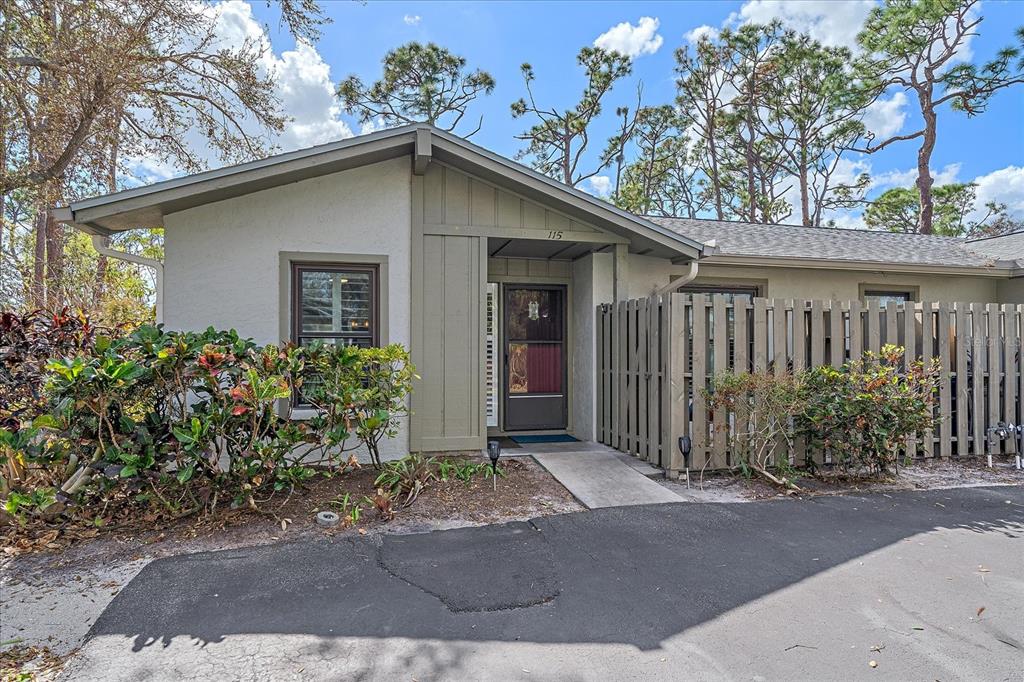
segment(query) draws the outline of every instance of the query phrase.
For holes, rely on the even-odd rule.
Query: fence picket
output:
[[[708,443],[708,425],[706,399],[704,392],[707,387],[707,315],[706,296],[702,294],[693,294],[692,299],[692,389],[693,412],[692,435],[692,461],[695,467],[703,467],[707,461]]]
[[[687,380],[688,344],[688,305],[684,294],[672,294],[667,300],[669,325],[671,330],[668,363],[670,380],[669,403],[667,411],[669,418],[669,437],[666,445],[669,474],[675,474],[683,470],[684,466],[682,454],[677,445],[681,437],[690,435],[689,416],[689,384]]]
[[[712,297],[712,360],[713,364],[711,374],[713,378],[729,370],[728,361],[729,342],[728,327],[728,316],[725,296],[718,295]],[[730,416],[725,409],[721,408],[713,411],[711,415],[712,423],[712,450],[709,467],[714,468],[723,468],[727,467],[726,449],[730,426]]]
[[[904,349],[903,366],[904,371],[909,370],[916,357],[916,342],[917,330],[915,304],[907,301],[901,307],[903,318],[903,345]],[[895,303],[890,301],[887,314],[892,316],[891,324],[887,325],[893,330],[892,335],[887,337],[887,343],[898,343],[898,317],[900,313]],[[912,458],[917,456],[917,438],[919,434],[914,433],[908,436],[905,443],[905,455]],[[922,312],[922,349],[924,346],[924,316]]]
[[[970,308],[972,319],[972,336],[970,350],[970,365],[972,400],[972,454],[979,456],[985,453],[984,423],[985,419],[985,383],[986,367],[984,306],[979,303],[971,303]]]
[[[920,303],[921,316],[920,329],[920,357],[927,368],[935,356],[935,318],[933,305],[930,301]],[[922,439],[922,456],[930,459],[934,454],[934,442],[935,434],[933,429],[927,429],[924,433]],[[906,327],[907,338],[914,338],[915,334],[914,325],[914,315]],[[918,356],[915,351],[909,351],[906,361],[908,366],[915,361]]]
[[[648,442],[647,401],[646,397],[649,391],[649,363],[648,333],[649,329],[648,310],[648,299],[642,298],[637,300],[637,329],[638,333],[636,371],[637,393],[635,454],[640,458],[646,460],[648,455]]]
[[[1013,379],[1016,375],[1016,358],[1020,349],[1017,333],[1016,307],[1012,305],[1002,305],[1002,313],[1004,330],[1003,335],[1004,400],[1002,416],[1002,422],[1009,424],[1020,424],[1016,416],[1017,382]],[[1011,437],[1005,442],[1007,454],[1017,454],[1017,439]]]
[[[940,435],[939,450],[939,457],[947,458],[952,455],[952,434],[954,426],[954,420],[952,414],[952,373],[955,365],[951,357],[951,333],[950,304],[945,302],[939,302],[938,309],[936,333],[938,345],[938,353],[940,364],[939,391],[939,431]]]
[[[860,360],[863,354],[864,330],[864,321],[863,308],[860,301],[850,301],[849,306],[849,350],[848,357],[849,361]]]

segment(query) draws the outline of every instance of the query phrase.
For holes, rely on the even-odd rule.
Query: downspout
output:
[[[112,249],[106,244],[104,236],[93,234],[91,238],[93,246],[99,254],[107,257],[148,267],[153,269],[155,274],[156,321],[158,325],[163,322],[163,301],[164,263],[158,260]]]
[[[696,278],[698,271],[698,261],[695,259],[689,262],[689,268],[686,274],[678,278],[659,288],[656,288],[652,295],[653,298],[659,298],[690,282]]]
[[[656,288],[652,294],[652,298],[658,298],[672,292],[676,289],[694,280],[698,273],[698,258],[709,256],[717,252],[717,245],[714,239],[705,243],[704,247],[698,257],[689,262],[689,268],[686,274],[679,278],[670,282],[662,287]]]

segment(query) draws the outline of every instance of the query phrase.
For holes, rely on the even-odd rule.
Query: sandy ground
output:
[[[974,459],[960,462],[938,460],[914,462],[910,467],[900,467],[898,474],[855,480],[826,473],[820,478],[802,477],[796,483],[804,491],[797,496],[808,497],[866,492],[888,492],[904,490],[933,490],[985,486],[1014,485],[1024,484],[1024,471],[1015,469],[1012,461],[995,461],[992,469]],[[791,496],[763,480],[732,474],[706,474],[702,477],[699,470],[691,470],[689,486],[684,476],[676,480],[658,479],[660,483],[688,501],[697,503],[746,502]]]

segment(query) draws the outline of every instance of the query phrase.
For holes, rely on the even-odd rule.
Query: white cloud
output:
[[[738,12],[731,13],[726,25],[741,25],[749,23],[765,24],[777,19],[785,26],[800,31],[809,33],[811,37],[826,45],[856,48],[856,36],[870,11],[877,3],[873,0],[748,0]]]
[[[632,58],[642,55],[655,53],[663,43],[663,38],[656,33],[659,26],[659,18],[641,17],[636,26],[628,22],[623,22],[613,27],[595,39],[594,46],[611,51],[615,51]]]
[[[695,45],[702,39],[706,37],[711,40],[717,39],[720,33],[719,29],[708,25],[702,25],[685,33],[684,38],[690,45]]]
[[[300,41],[293,50],[283,52],[279,57],[275,56],[263,26],[253,17],[251,5],[241,0],[226,0],[213,7],[218,13],[216,32],[226,46],[239,45],[246,39],[259,41],[264,47],[261,63],[263,71],[275,77],[276,90],[283,112],[289,119],[282,134],[275,142],[284,150],[298,149],[352,136],[352,131],[340,117],[342,112],[334,93],[334,86],[329,66],[313,46]]]
[[[403,18],[404,23],[408,25],[413,26],[419,25],[421,21],[422,17],[420,15],[416,15],[406,14]]]
[[[348,124],[340,118],[342,111],[334,92],[334,87],[329,68],[315,48],[301,41],[293,51],[285,51],[275,62],[276,89],[286,114],[292,119],[286,126],[279,140],[279,145],[285,149],[297,149],[353,136]]]
[[[868,131],[874,133],[876,142],[881,141],[897,133],[902,129],[907,117],[905,108],[909,101],[906,94],[901,91],[895,91],[889,99],[881,98],[874,101],[866,110],[863,121]]]
[[[977,198],[975,211],[971,218],[976,219],[982,218],[985,212],[984,207],[986,203],[991,202],[1006,204],[1008,213],[1020,218],[1024,218],[1024,167],[1016,166],[1009,166],[978,177],[974,181],[977,185],[976,194]]]
[[[611,194],[612,184],[611,178],[607,176],[598,175],[588,178],[580,189],[594,195],[602,198],[606,198]]]
[[[273,75],[275,79],[275,94],[279,100],[281,113],[288,119],[282,133],[269,140],[280,150],[298,149],[352,136],[351,128],[340,117],[342,112],[334,93],[334,86],[329,67],[315,48],[300,41],[294,49],[275,55],[263,25],[254,18],[251,6],[241,0],[225,0],[215,5],[208,5],[203,9],[214,18],[215,48],[225,49],[238,48],[248,41],[261,47],[262,51],[257,61],[261,75]],[[153,182],[175,176],[181,171],[162,159],[142,158],[133,163],[133,175],[137,181]],[[182,141],[208,165],[214,167],[224,164],[200,132],[190,130]],[[268,135],[252,118],[242,121],[247,132],[255,137]]]
[[[871,179],[871,190],[899,187],[909,188],[914,186],[917,180],[918,172],[916,168],[905,170],[893,170],[874,175]],[[931,169],[931,172],[935,186],[957,182],[961,166],[960,162],[947,165],[940,170]]]
[[[382,117],[380,117],[362,123],[360,129],[360,135],[368,134],[383,130],[389,127]]]

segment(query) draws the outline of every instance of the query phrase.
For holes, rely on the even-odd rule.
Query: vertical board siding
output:
[[[483,389],[485,378],[483,365],[485,316],[484,251],[478,237],[424,235],[423,243],[422,291],[442,292],[437,296],[424,296],[421,303],[423,324],[420,363],[416,372],[423,378],[416,388],[415,409],[419,425],[420,447],[425,450],[482,448],[486,437],[485,426],[486,401]]]
[[[900,454],[907,457],[960,457],[1016,453],[1015,440],[995,441],[989,431],[997,422],[1019,424],[1024,418],[1024,370],[1021,347],[1024,330],[1024,306],[949,302],[887,303],[883,309],[875,303],[754,298],[731,300],[727,295],[673,294],[597,306],[598,435],[601,441],[661,467],[674,477],[687,466],[712,470],[736,467],[739,461],[730,450],[731,437],[748,430],[751,417],[739,407],[734,414],[710,410],[705,393],[714,377],[724,372],[765,371],[777,374],[825,365],[839,367],[887,344],[902,345],[904,369],[918,360],[938,365],[935,428],[909,437]],[[797,440],[794,452],[777,451],[775,456],[819,466],[829,463],[828,454]],[[687,463],[678,446],[685,435],[691,438],[691,454]]]

